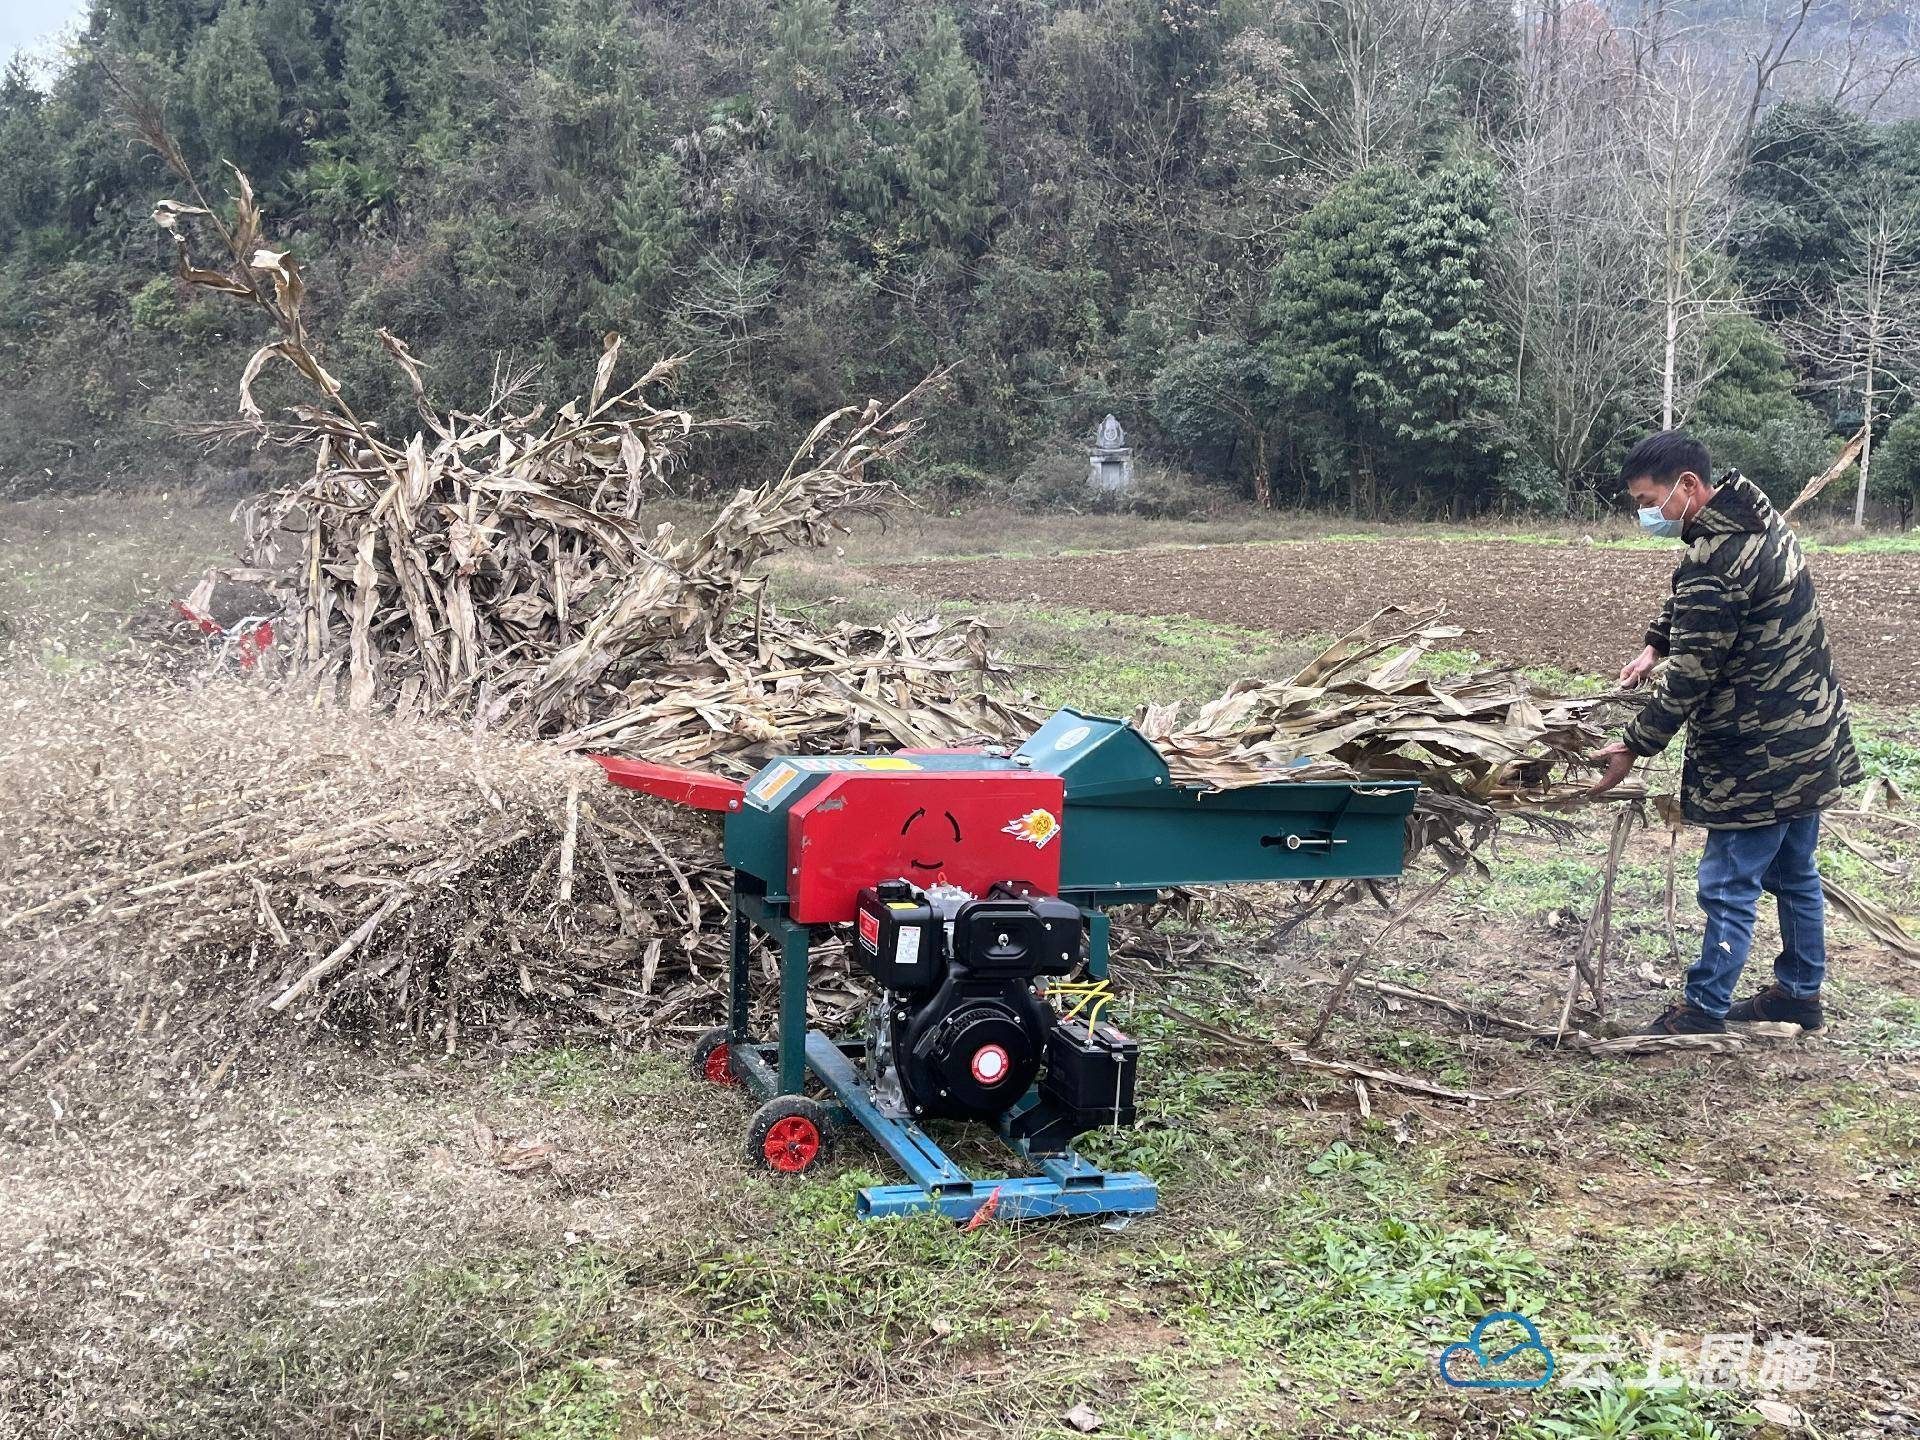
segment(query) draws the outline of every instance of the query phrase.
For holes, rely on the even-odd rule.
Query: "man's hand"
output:
[[[1588,759],[1605,765],[1604,773],[1590,786],[1589,795],[1599,796],[1616,787],[1629,775],[1638,757],[1621,742],[1614,742],[1591,754]]]
[[[1618,680],[1622,688],[1633,689],[1642,684],[1661,658],[1652,646],[1648,645],[1620,670]]]

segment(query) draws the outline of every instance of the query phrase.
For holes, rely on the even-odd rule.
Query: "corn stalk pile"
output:
[[[240,383],[241,426],[262,442],[311,454],[310,473],[249,507],[249,553],[241,570],[211,574],[189,603],[204,612],[224,578],[246,579],[280,597],[279,661],[304,683],[338,694],[349,710],[470,719],[481,727],[682,762],[777,749],[930,743],[1004,732],[1029,718],[987,696],[997,671],[979,627],[906,622],[822,631],[766,606],[753,569],[779,547],[820,543],[849,517],[883,510],[901,497],[873,468],[901,453],[918,427],[905,415],[918,390],[890,406],[845,407],[820,421],[778,480],[738,492],[706,529],[685,538],[638,522],[642,505],[660,499],[694,438],[735,422],[701,420],[648,399],[674,378],[684,357],[658,361],[629,383],[615,384],[622,343],[608,335],[589,394],[552,414],[514,408],[520,377],[508,377],[479,413],[436,410],[408,346],[383,329],[380,340],[409,383],[424,428],[401,444],[362,422],[308,339],[303,313],[307,289],[296,259],[265,244],[260,211],[238,170],[231,224],[204,203],[161,202],[155,220],[174,238],[182,280],[251,303],[278,331],[250,360]],[[318,401],[269,420],[253,393],[260,374],[277,358],[303,377]],[[210,227],[227,258],[218,269],[194,259],[190,230]]]

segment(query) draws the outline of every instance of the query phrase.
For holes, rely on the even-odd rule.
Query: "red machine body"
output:
[[[793,918],[808,925],[855,920],[860,890],[881,879],[904,878],[921,887],[948,883],[982,896],[997,882],[1022,879],[1049,895],[1058,890],[1065,786],[1058,775],[1004,770],[857,770],[829,775],[787,809],[788,891]]]

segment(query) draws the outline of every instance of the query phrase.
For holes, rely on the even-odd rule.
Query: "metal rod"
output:
[[[735,1040],[745,1040],[748,1034],[749,1016],[749,963],[751,932],[749,918],[743,913],[736,889],[731,900],[731,939],[729,969],[729,1036]]]
[[[780,1094],[799,1094],[804,1088],[806,1069],[806,1013],[808,969],[811,935],[807,928],[784,918],[778,921],[781,953],[779,1023],[779,1064]]]

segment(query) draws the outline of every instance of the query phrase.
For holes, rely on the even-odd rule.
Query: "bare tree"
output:
[[[724,356],[729,363],[738,354],[747,383],[752,382],[752,344],[759,315],[775,301],[780,281],[779,272],[769,263],[756,259],[742,248],[726,250],[710,249],[701,254],[689,273],[684,275],[682,289],[670,317],[673,326],[701,352]]]
[[[1870,117],[1909,75],[1920,69],[1920,15],[1916,15],[1914,0],[1848,0],[1847,20],[1841,40],[1814,54],[1812,67],[1824,81],[1824,97],[1836,105]]]
[[[1661,326],[1661,427],[1672,430],[1699,388],[1701,342],[1712,317],[1739,309],[1738,297],[1725,277],[1722,252],[1735,215],[1730,185],[1741,116],[1722,85],[1699,61],[1681,52],[1648,71],[1636,125],[1638,149],[1633,218],[1650,243],[1646,255],[1652,266],[1650,293]]]
[[[1471,0],[1309,0],[1304,24],[1317,34],[1332,59],[1330,76],[1309,68],[1293,70],[1289,77],[1289,97],[1308,125],[1306,147],[1298,160],[1334,180],[1407,152],[1418,133],[1433,120],[1451,61],[1458,57],[1460,31],[1470,18]]]
[[[1815,0],[1764,0],[1743,54],[1748,75],[1747,104],[1736,151],[1737,160],[1743,163],[1761,114],[1782,70],[1796,62],[1795,52],[1805,32]]]
[[[1817,365],[1825,385],[1860,399],[1863,432],[1854,516],[1855,527],[1864,527],[1872,454],[1872,430],[1885,405],[1902,392],[1910,393],[1920,364],[1920,204],[1905,186],[1882,180],[1848,206],[1847,260],[1831,295],[1810,307],[1811,319],[1795,328],[1796,347]]]
[[[1613,29],[1548,2],[1529,27],[1521,64],[1518,123],[1493,142],[1502,162],[1510,224],[1504,228],[1504,252],[1495,297],[1515,338],[1516,394],[1537,413],[1529,428],[1543,435],[1543,458],[1558,474],[1569,506],[1621,421],[1650,411],[1652,318],[1647,302],[1647,276],[1657,272],[1657,251],[1637,219],[1640,156],[1636,147],[1633,56]]]

